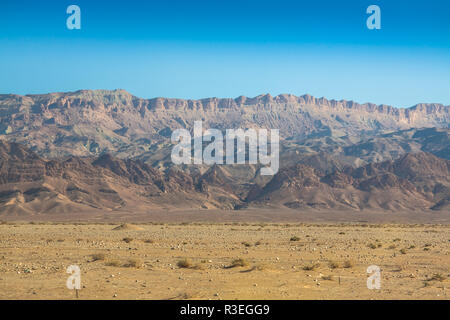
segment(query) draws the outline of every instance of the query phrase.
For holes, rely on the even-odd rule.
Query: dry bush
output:
[[[446,277],[443,275],[439,273],[435,273],[430,279],[427,280],[432,281],[438,281],[442,282],[442,281],[446,280]]]
[[[408,251],[404,248],[399,251],[401,254],[406,254],[407,252]]]
[[[146,239],[142,241],[145,243],[146,243],[150,244],[155,242],[151,239]]]
[[[199,270],[203,269],[203,266],[200,264],[196,264],[192,263],[189,259],[182,259],[177,262],[177,266],[180,268],[192,269]]]
[[[105,266],[118,267],[120,266],[120,262],[117,260],[110,260],[112,261],[107,261],[105,264]]]
[[[323,280],[332,280],[332,276],[331,275],[325,276],[325,275],[321,277]]]
[[[126,237],[121,240],[127,243],[129,243],[133,241],[133,238],[127,237]]]
[[[354,265],[352,261],[348,260],[346,260],[343,265],[343,268],[352,268]]]
[[[330,261],[329,266],[331,269],[335,269],[340,267],[339,263],[334,261]]]
[[[248,266],[249,263],[244,259],[243,258],[239,258],[237,259],[236,259],[232,261],[230,266],[228,266],[228,268],[243,267]]]
[[[290,239],[290,241],[300,241],[301,239],[297,236],[292,236]]]
[[[191,261],[187,259],[182,259],[177,262],[177,266],[180,268],[191,268],[193,265]]]
[[[105,254],[101,253],[96,253],[91,255],[92,261],[93,262],[97,261],[101,261],[105,260],[106,257]]]
[[[314,263],[307,265],[303,267],[303,270],[308,271],[312,271],[318,268],[319,266],[320,268],[320,263]]]
[[[251,244],[248,242],[242,242],[242,244],[246,247],[251,247]]]
[[[136,259],[129,259],[123,266],[123,267],[132,268],[140,268],[138,267],[142,266],[142,262],[140,260]]]
[[[377,247],[375,244],[371,243],[370,243],[366,246],[372,249],[376,249]]]

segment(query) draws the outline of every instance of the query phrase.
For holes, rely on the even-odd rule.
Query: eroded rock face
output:
[[[0,134],[10,141],[21,142],[46,157],[57,157],[61,155],[94,156],[107,152],[121,158],[137,157],[167,141],[172,130],[179,128],[192,129],[194,120],[203,120],[205,127],[222,129],[233,128],[279,128],[282,139],[295,138],[354,135],[380,133],[386,130],[392,131],[412,128],[435,127],[448,127],[450,116],[450,107],[438,104],[419,104],[408,109],[400,109],[385,105],[359,104],[352,101],[339,101],[315,98],[309,95],[297,96],[284,94],[278,96],[262,95],[252,98],[245,97],[221,99],[213,98],[194,100],[171,99],[167,98],[141,99],[123,90],[108,91],[104,90],[83,90],[78,92],[23,96],[13,95],[0,95]]]

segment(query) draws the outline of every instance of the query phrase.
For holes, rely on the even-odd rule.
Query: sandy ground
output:
[[[0,224],[0,299],[74,299],[76,293],[66,288],[66,267],[77,264],[81,269],[81,289],[78,296],[82,299],[449,299],[450,247],[450,227],[442,225],[308,224],[249,224],[245,223],[213,224],[141,224],[142,230],[112,230],[118,225],[106,224],[60,224],[14,223]],[[381,267],[381,290],[367,289],[367,268],[370,264]],[[231,267],[235,259],[242,259],[244,266]],[[176,265],[185,258],[188,263],[183,267]]]

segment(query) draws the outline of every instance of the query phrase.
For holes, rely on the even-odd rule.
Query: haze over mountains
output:
[[[240,209],[250,207],[279,207],[297,210],[313,209],[318,210],[449,210],[450,188],[450,144],[449,133],[450,107],[439,104],[419,104],[405,110],[388,106],[319,99],[309,96],[280,95],[275,97],[264,95],[253,98],[187,100],[159,98],[146,100],[135,97],[125,91],[84,90],[79,92],[24,96],[14,95],[0,95],[0,174],[0,211],[7,214],[66,213],[87,210],[122,210],[131,208],[144,211],[159,208],[203,208]],[[260,177],[258,165],[206,166],[174,166],[170,160],[172,145],[170,141],[171,132],[179,127],[192,130],[194,121],[203,120],[205,129],[258,128],[281,129],[280,170],[274,177]]]

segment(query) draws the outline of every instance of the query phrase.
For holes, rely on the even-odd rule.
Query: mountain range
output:
[[[146,99],[138,98],[123,90],[83,90],[78,92],[23,96],[10,94],[0,96],[0,215],[64,214],[93,210],[116,211],[133,209],[139,211],[180,208],[241,210],[247,208],[281,208],[293,210],[377,210],[448,211],[450,200],[450,107],[439,104],[419,104],[405,110],[389,106],[330,100],[308,96],[281,95],[274,97],[265,94],[252,98],[185,100],[164,98]],[[234,128],[263,128],[280,130],[280,171],[274,176],[260,176],[258,165],[173,165],[169,156],[173,145],[170,140],[171,133],[178,128],[192,129],[196,120],[202,120],[205,128],[229,129]]]

